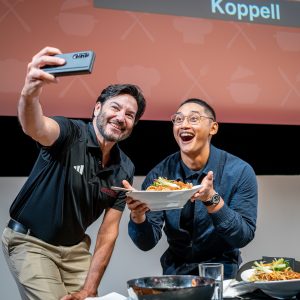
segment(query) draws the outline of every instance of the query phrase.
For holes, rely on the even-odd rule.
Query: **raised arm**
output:
[[[44,116],[41,103],[40,102],[40,96],[43,86],[50,83],[56,83],[57,79],[52,75],[41,70],[41,67],[48,65],[62,65],[66,62],[62,59],[54,56],[53,55],[61,53],[59,49],[51,47],[45,47],[33,57],[27,68],[27,73],[24,86],[21,93],[18,106],[18,117],[23,130],[29,136],[44,146],[51,146],[59,136],[59,125],[52,119]]]

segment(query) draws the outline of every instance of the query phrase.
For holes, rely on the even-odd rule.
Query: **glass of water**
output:
[[[199,265],[199,276],[204,277],[211,278],[215,280],[215,289],[214,293],[212,297],[213,300],[222,300],[223,298],[223,285],[224,267],[222,263],[202,263],[200,264]]]

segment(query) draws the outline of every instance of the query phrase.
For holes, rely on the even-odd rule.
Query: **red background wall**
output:
[[[93,50],[97,53],[92,75],[75,76],[61,78],[60,83],[45,88],[43,95],[45,113],[52,115],[62,114],[71,117],[86,118],[90,116],[96,97],[107,84],[119,82],[130,82],[140,85],[144,92],[148,101],[148,107],[143,120],[167,120],[183,99],[190,97],[200,97],[210,102],[216,110],[219,122],[232,123],[285,124],[300,125],[300,29],[274,26],[172,16],[94,8],[92,1],[78,0],[60,0],[42,1],[31,0],[0,1],[0,34],[1,38],[0,57],[0,116],[16,116],[16,105],[26,72],[26,66],[34,54],[47,45],[58,47],[64,52]]]

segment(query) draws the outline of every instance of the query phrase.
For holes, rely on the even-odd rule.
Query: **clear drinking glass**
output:
[[[200,264],[199,265],[199,276],[204,277],[211,278],[215,280],[215,289],[214,293],[212,297],[213,300],[222,300],[223,298],[223,285],[224,267],[222,263],[202,263]]]

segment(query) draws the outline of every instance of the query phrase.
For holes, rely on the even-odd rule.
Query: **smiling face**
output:
[[[177,114],[183,115],[184,119],[182,123],[177,125],[175,123],[173,126],[173,133],[176,141],[180,148],[182,155],[190,157],[196,157],[200,155],[205,151],[209,151],[209,146],[212,135],[216,134],[218,129],[218,124],[211,119],[212,116],[205,111],[204,107],[196,103],[187,103],[178,108]],[[198,118],[198,122],[194,122],[197,118],[191,118],[191,122],[194,124],[189,123],[189,118],[186,116],[190,116],[194,114],[196,116],[207,116]]]
[[[127,94],[123,94],[111,98],[107,100],[103,103],[97,102],[95,107],[94,114],[94,124],[100,134],[100,138],[98,135],[98,139],[103,140],[110,142],[118,142],[127,138],[131,133],[134,125],[135,119],[136,114],[138,109],[137,102],[132,96]]]

